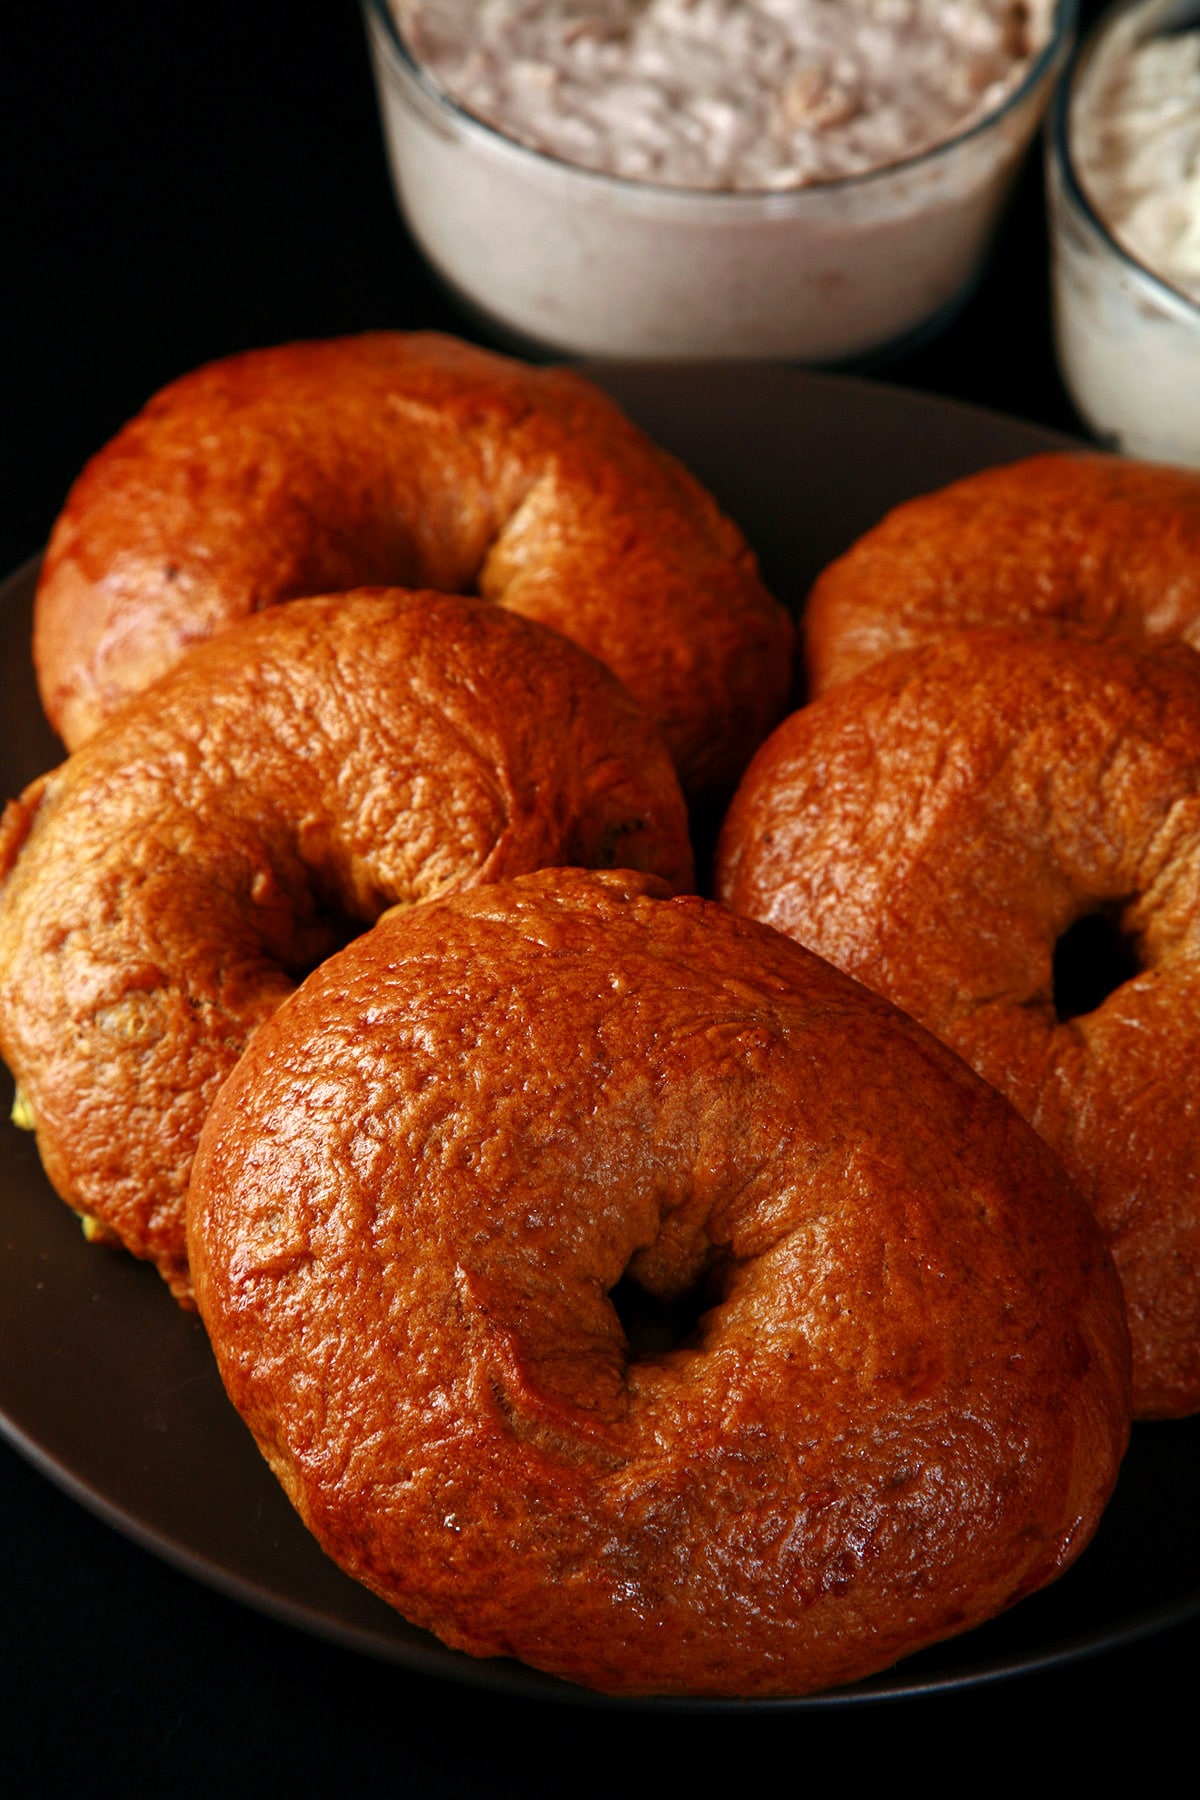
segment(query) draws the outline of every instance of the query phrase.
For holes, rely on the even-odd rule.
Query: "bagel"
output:
[[[886,654],[957,630],[981,628],[1159,644],[1180,639],[1200,650],[1200,473],[1098,455],[1047,454],[985,471],[897,507],[819,576],[806,605],[804,628],[809,692],[817,695]]]
[[[474,599],[374,589],[277,608],[211,639],[7,810],[0,834],[0,1050],[18,1082],[18,1119],[34,1127],[48,1178],[97,1235],[114,1236],[136,1255],[153,1261],[181,1301],[189,1298],[183,1207],[195,1141],[213,1095],[256,1028],[313,965],[386,909],[555,862],[644,864],[682,888],[691,880],[684,802],[664,746],[625,690],[597,661],[553,632]]]
[[[478,594],[563,632],[613,668],[661,727],[689,793],[730,792],[750,753],[783,712],[790,684],[792,623],[762,585],[742,535],[683,468],[653,446],[599,390],[573,372],[527,366],[438,335],[379,333],[253,352],[209,365],[168,386],[85,467],[53,529],[37,593],[33,653],[45,711],[69,747],[76,747],[128,696],[165,672],[187,646],[279,601],[379,583]]]
[[[888,997],[967,1058],[1048,1140],[1099,1218],[1123,1281],[1133,1342],[1135,1410],[1142,1416],[1177,1416],[1200,1409],[1200,806],[1200,664],[1189,650],[1148,652],[1118,645],[1007,637],[979,631],[886,658],[793,716],[765,744],[748,771],[722,828],[716,890],[731,908],[779,927]],[[1096,990],[1072,1000],[1067,990],[1071,944],[1106,923],[1118,939],[1114,964]]]
[[[317,970],[259,1032],[214,1104],[197,1156],[187,1209],[197,1300],[230,1395],[303,1518],[337,1562],[418,1624],[474,1656],[512,1655],[569,1680],[618,1693],[793,1694],[853,1679],[983,1619],[1057,1574],[1084,1546],[1113,1483],[1127,1433],[1128,1347],[1118,1285],[1094,1222],[1046,1148],[1000,1097],[911,1021],[779,935],[636,874],[551,870],[391,916]],[[625,1276],[665,1304],[700,1288],[710,1305],[691,1342],[632,1351],[611,1295]]]

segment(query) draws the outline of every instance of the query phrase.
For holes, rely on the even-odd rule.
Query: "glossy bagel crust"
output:
[[[980,628],[1158,643],[1182,640],[1200,649],[1200,473],[1098,455],[1050,454],[987,470],[897,507],[818,577],[803,615],[809,693],[818,694],[888,653],[958,630]]]
[[[273,610],[205,644],[9,808],[0,827],[0,1050],[18,1082],[20,1115],[35,1127],[45,1169],[62,1198],[141,1257],[152,1258],[181,1300],[188,1296],[183,1207],[194,1144],[213,1095],[256,1028],[314,965],[386,909],[557,862],[644,865],[685,889],[692,877],[684,804],[665,746],[621,684],[594,659],[556,634],[478,600],[368,589]]]
[[[743,537],[696,481],[638,431],[598,389],[571,371],[530,367],[436,334],[379,333],[252,352],[204,367],[165,388],[83,470],[53,531],[37,595],[33,652],[46,713],[69,747],[79,744],[123,699],[169,668],[187,646],[275,602],[377,583],[478,594],[561,631],[613,668],[660,725],[688,791],[731,790],[750,753],[783,712],[791,679],[792,622],[764,588]]]
[[[988,1616],[1056,1575],[1086,1543],[1114,1480],[1127,1433],[1128,1345],[1118,1284],[1093,1220],[1045,1146],[1002,1099],[914,1023],[780,935],[634,874],[552,870],[389,918],[318,970],[260,1032],[216,1102],[203,1136],[188,1200],[197,1298],[229,1392],[304,1519],[334,1559],[418,1624],[473,1655],[510,1654],[571,1680],[618,1693],[793,1694],[854,1679]],[[609,1294],[624,1274],[665,1302],[705,1283],[713,1301],[692,1344],[633,1356]]]
[[[793,716],[763,745],[729,810],[718,855],[717,891],[729,906],[781,928],[891,999],[945,1040],[1006,1095],[1053,1147],[1100,1219],[1123,1280],[1133,1341],[1135,1410],[1142,1415],[1178,1415],[1200,1409],[1200,823],[1200,664],[1191,653],[972,633],[885,659]],[[1075,921],[1107,913],[1130,946],[1138,970],[1083,1015],[1060,1018],[1055,999],[1054,948]]]

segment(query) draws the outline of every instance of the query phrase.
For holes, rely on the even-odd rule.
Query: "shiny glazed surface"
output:
[[[984,471],[898,506],[820,575],[805,611],[806,661],[813,694],[848,678],[877,658],[949,632],[977,627],[1164,643],[1180,637],[1200,649],[1200,474],[1111,457],[1047,454]]]
[[[857,1677],[989,1616],[1062,1570],[1088,1539],[1114,1478],[1127,1433],[1127,1342],[1117,1282],[1092,1220],[1043,1145],[998,1096],[913,1023],[777,934],[636,875],[555,870],[390,917],[314,974],[259,1032],[205,1127],[188,1204],[198,1301],[229,1392],[306,1522],[337,1561],[413,1620],[474,1655],[512,1654],[570,1679],[621,1693],[796,1694]],[[700,1289],[711,1304],[693,1339],[663,1350],[633,1350],[609,1295],[623,1275],[664,1305]]]
[[[249,353],[199,369],[161,392],[84,470],[69,497],[47,550],[35,617],[35,660],[47,716],[73,747],[122,701],[168,668],[187,646],[275,602],[375,583],[475,593],[563,632],[613,669],[660,724],[689,792],[731,789],[751,750],[781,714],[790,685],[791,624],[763,587],[743,536],[680,465],[657,449],[591,383],[567,371],[532,368],[435,334],[381,333]]]
[[[693,875],[684,803],[664,745],[626,691],[599,663],[555,633],[478,600],[367,589],[278,608],[210,640],[9,807],[0,830],[0,1051],[14,1074],[49,1177],[65,1200],[157,1266],[182,1300],[189,1295],[182,1210],[195,1141],[213,1095],[255,1030],[309,969],[387,909],[555,862],[643,864],[684,889]]]
[[[949,1043],[1010,1100],[1054,1148],[1101,1221],[1124,1283],[1133,1341],[1135,1411],[1147,1417],[1200,1410],[1200,1082],[1197,1055],[1200,1008],[1200,665],[1189,651],[1005,637],[979,632],[950,638],[880,661],[789,718],[757,755],[727,816],[718,857],[717,892],[735,910],[771,922],[882,993]],[[1055,946],[1082,919],[1106,920],[1132,963],[1114,988],[1078,1016],[1059,1016]]]

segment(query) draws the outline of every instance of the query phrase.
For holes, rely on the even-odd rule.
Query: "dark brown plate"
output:
[[[4,1121],[0,1136],[0,1432],[69,1494],[144,1546],[224,1592],[302,1629],[425,1674],[543,1697],[586,1698],[577,1690],[513,1663],[473,1661],[409,1626],[331,1565],[302,1528],[223,1394],[201,1326],[176,1308],[155,1273],[120,1254],[89,1246],[42,1176],[32,1141]],[[839,377],[748,367],[731,369],[605,369],[596,375],[640,422],[705,480],[758,546],[767,578],[782,597],[798,604],[816,571],[893,503],[983,466],[1062,444],[1044,430],[933,398]],[[925,1653],[856,1688],[802,1700],[723,1703],[731,1710],[784,1710],[856,1704],[984,1682],[1074,1659],[1200,1614],[1200,1424],[1200,1419],[1138,1429],[1115,1496],[1094,1543],[1063,1580],[979,1631]],[[0,789],[13,794],[62,755],[40,714],[27,655],[35,565],[29,563],[0,587]],[[662,1709],[722,1710],[722,1703],[659,1700],[636,1703]]]

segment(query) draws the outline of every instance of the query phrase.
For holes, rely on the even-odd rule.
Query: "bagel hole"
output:
[[[308,869],[303,887],[298,881],[292,893],[293,908],[283,921],[280,936],[273,942],[266,940],[266,946],[291,980],[300,983],[331,957],[344,949],[370,928],[374,921],[371,915],[356,914],[339,887],[319,869]]]
[[[709,1273],[682,1294],[668,1301],[653,1295],[631,1277],[625,1274],[607,1296],[615,1309],[628,1343],[630,1361],[650,1359],[671,1351],[692,1346],[698,1341],[700,1319],[720,1298]]]
[[[1056,1016],[1060,1022],[1095,1011],[1111,993],[1138,974],[1141,966],[1133,940],[1121,928],[1121,917],[1127,902],[1113,902],[1074,921],[1058,939],[1053,952],[1053,997]]]
[[[297,932],[294,941],[288,945],[278,959],[286,975],[298,985],[331,957],[347,947],[366,929],[360,921],[353,921],[332,911],[322,911],[318,918],[310,924],[304,932]]]

